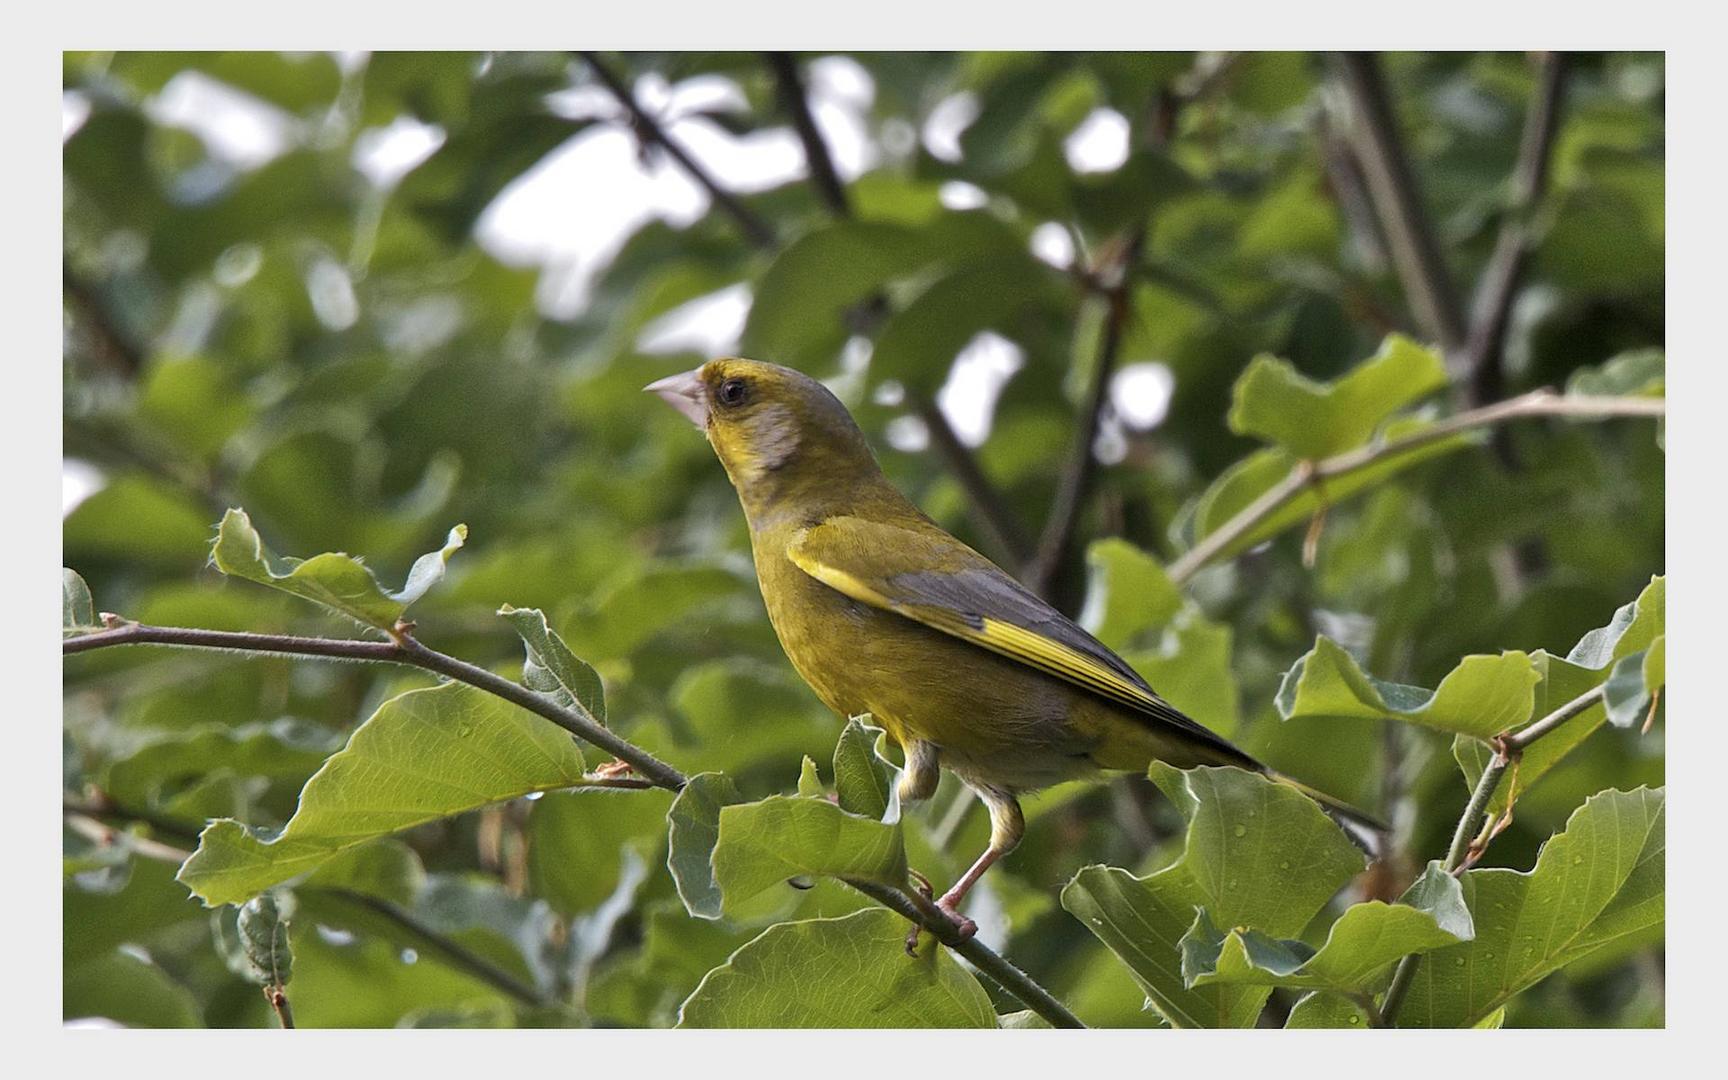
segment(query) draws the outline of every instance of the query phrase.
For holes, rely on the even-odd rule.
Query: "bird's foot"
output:
[[[960,914],[957,909],[958,898],[952,900],[946,896],[937,901],[937,906],[953,923],[961,940],[965,940],[974,936],[977,931],[977,924],[971,919]]]

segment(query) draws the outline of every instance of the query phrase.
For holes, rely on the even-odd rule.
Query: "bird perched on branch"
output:
[[[804,374],[772,364],[727,357],[646,386],[703,430],[737,490],[750,530],[755,567],[768,615],[789,660],[825,704],[845,717],[869,713],[902,748],[906,764],[896,787],[903,803],[930,797],[944,766],[976,792],[988,807],[993,828],[987,850],[937,902],[966,936],[976,931],[958,906],[988,868],[1016,845],[1025,830],[1017,796],[1060,782],[1113,770],[1144,773],[1154,759],[1177,767],[1231,764],[1303,789],[1370,850],[1383,827],[1351,808],[1270,770],[1163,700],[1126,662],[983,556],[943,530],[889,483],[848,410],[825,386]]]

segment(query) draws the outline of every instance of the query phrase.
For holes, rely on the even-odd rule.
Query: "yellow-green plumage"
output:
[[[923,514],[887,481],[847,410],[821,383],[789,369],[747,360],[723,359],[650,386],[702,427],[733,482],[748,520],[757,575],[770,619],[791,663],[826,705],[845,717],[868,713],[903,747],[909,764],[899,787],[903,799],[926,797],[935,786],[937,767],[946,767],[984,796],[994,823],[991,849],[942,902],[950,911],[988,865],[1017,841],[1021,827],[1016,795],[1104,769],[1143,772],[1155,758],[1180,767],[1225,764],[1265,771],[1255,760],[1167,704],[1120,658]],[[1317,795],[1331,811],[1366,821],[1348,809]]]

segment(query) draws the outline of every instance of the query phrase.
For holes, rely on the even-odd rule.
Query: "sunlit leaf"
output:
[[[1282,719],[1331,718],[1396,719],[1446,731],[1485,739],[1530,720],[1539,674],[1526,653],[1513,651],[1496,656],[1468,656],[1432,690],[1381,681],[1365,674],[1346,650],[1324,636],[1317,638],[1315,647],[1287,672],[1275,700]]]

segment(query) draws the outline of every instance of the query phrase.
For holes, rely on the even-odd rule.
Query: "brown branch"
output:
[[[836,217],[849,218],[852,212],[846,191],[826,144],[816,124],[809,104],[808,93],[796,58],[788,52],[771,52],[766,55],[768,64],[774,73],[782,106],[789,115],[803,148],[811,181]]]
[[[1505,772],[1528,747],[1602,700],[1606,686],[1597,686],[1573,699],[1539,720],[1515,732],[1494,738],[1495,755],[1481,776],[1456,827],[1443,867],[1447,873],[1460,874],[1476,859],[1480,859],[1484,843],[1478,844],[1476,840],[1490,804]],[[1385,1025],[1393,1025],[1405,999],[1421,961],[1421,954],[1409,954],[1401,960],[1386,993],[1381,1010]],[[1490,840],[1497,829],[1487,834]]]
[[[1098,469],[1095,447],[1130,310],[1129,293],[1132,270],[1138,259],[1144,237],[1144,227],[1135,229],[1123,245],[1105,298],[1109,310],[1102,326],[1090,384],[1079,414],[1079,422],[1069,458],[1060,478],[1047,523],[1036,552],[1022,576],[1027,586],[1040,595],[1049,596],[1056,575],[1069,553],[1078,525],[1078,518]]]
[[[145,359],[144,351],[131,335],[124,331],[115,319],[96,285],[75,274],[70,264],[63,259],[63,294],[71,300],[76,311],[76,320],[83,323],[90,335],[98,355],[122,376],[129,378],[136,376],[143,366]]]
[[[1665,416],[1665,398],[1564,396],[1550,389],[1540,389],[1517,397],[1450,416],[1395,440],[1373,442],[1315,463],[1299,462],[1289,474],[1170,565],[1169,576],[1179,586],[1261,522],[1308,489],[1314,482],[1352,473],[1384,459],[1397,456],[1464,432],[1530,416],[1552,416],[1582,418]]]
[[[1451,365],[1458,365],[1468,332],[1466,317],[1399,133],[1391,100],[1378,60],[1373,53],[1347,52],[1336,54],[1337,66],[1354,115],[1349,133],[1396,270],[1414,312],[1424,331],[1439,341]]]
[[[1526,118],[1517,162],[1510,179],[1510,201],[1492,254],[1477,287],[1463,366],[1469,380],[1465,386],[1467,403],[1476,404],[1500,397],[1504,391],[1503,351],[1510,315],[1535,241],[1530,221],[1544,195],[1563,100],[1568,63],[1564,52],[1546,52],[1540,58],[1536,94]]]
[[[602,84],[629,115],[633,129],[641,141],[661,147],[708,194],[711,200],[734,219],[754,246],[766,250],[772,250],[776,243],[775,233],[768,223],[742,203],[736,195],[721,186],[665,129],[658,121],[643,109],[626,83],[593,52],[581,52],[581,56]]]

